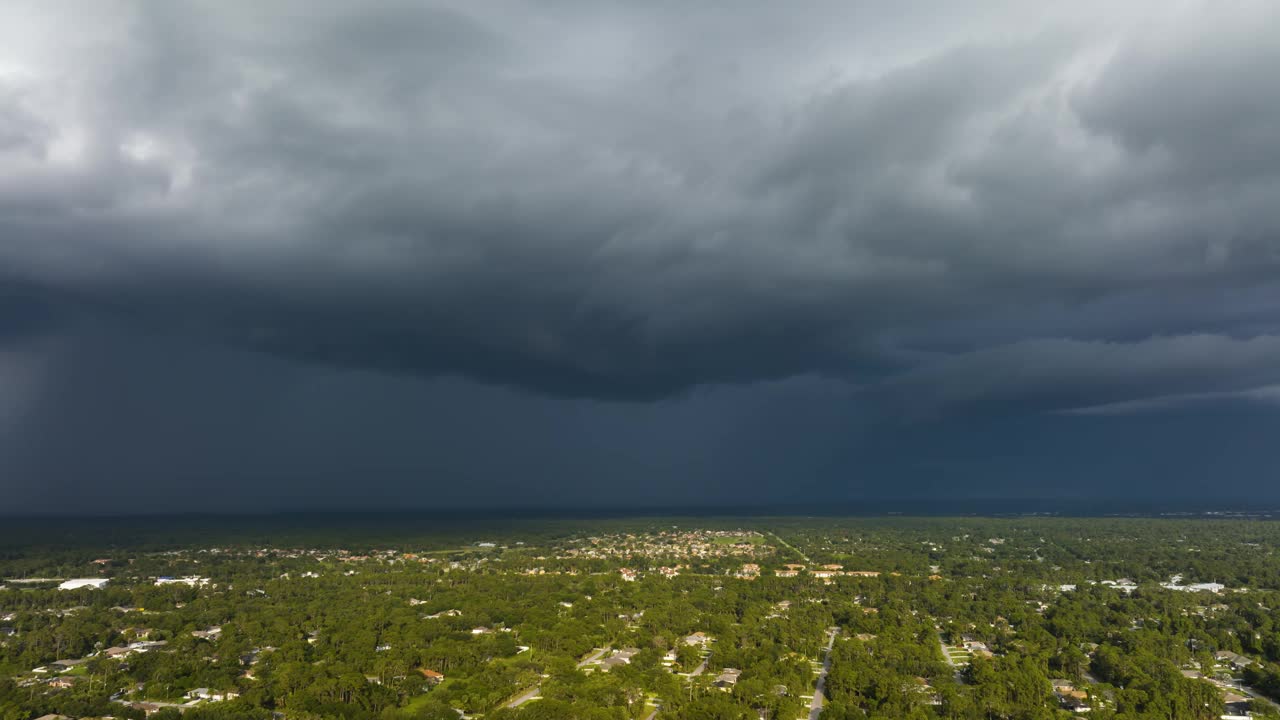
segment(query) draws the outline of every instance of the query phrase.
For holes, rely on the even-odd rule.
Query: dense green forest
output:
[[[40,716],[188,718],[571,719],[682,718],[796,720],[821,704],[823,720],[865,719],[1217,718],[1224,715],[1280,716],[1280,543],[1280,523],[1244,520],[1105,518],[640,518],[601,520],[260,517],[251,519],[107,519],[11,524],[0,533],[0,720],[29,720]]]

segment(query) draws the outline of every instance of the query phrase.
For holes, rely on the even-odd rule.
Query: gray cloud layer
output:
[[[657,402],[705,386],[739,386],[818,376],[845,389],[868,423],[876,418],[1057,411],[1201,395],[1231,397],[1280,383],[1280,97],[1265,82],[1280,60],[1275,3],[1143,3],[815,3],[803,12],[773,3],[739,4],[732,13],[671,3],[270,3],[10,3],[0,10],[0,379],[11,417],[48,409],[78,386],[58,374],[81,336],[98,349],[148,334],[226,358],[248,350],[299,365],[429,378],[448,376],[570,399]],[[237,383],[233,361],[199,371]],[[51,451],[21,441],[25,468]]]

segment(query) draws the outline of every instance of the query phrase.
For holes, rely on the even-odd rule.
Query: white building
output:
[[[107,585],[110,580],[103,578],[82,578],[66,580],[57,587],[61,590],[74,590],[84,588],[99,589]]]
[[[190,576],[177,578],[165,576],[155,578],[155,585],[160,586],[171,584],[183,584],[195,587],[202,587],[210,583],[210,579],[196,576]]]

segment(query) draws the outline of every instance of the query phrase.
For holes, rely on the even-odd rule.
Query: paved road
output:
[[[603,648],[596,651],[584,659],[577,663],[577,667],[580,669],[593,662],[597,661],[602,656],[610,650],[610,648]]]
[[[806,555],[793,546],[788,543],[775,533],[768,530],[768,534],[774,537],[777,542],[784,547],[790,550],[803,559],[807,563],[812,563],[811,559]]]
[[[1236,692],[1238,694],[1270,704],[1272,707],[1280,709],[1280,705],[1270,699],[1252,687],[1241,684],[1224,682],[1210,678],[1206,678],[1213,684],[1222,689]]]
[[[538,697],[541,689],[540,684],[511,699],[504,707],[511,708],[515,708]],[[578,663],[576,667],[581,668],[597,660],[611,649],[609,648],[603,648],[596,651]]]
[[[835,638],[838,633],[838,628],[834,628],[830,632],[824,654],[822,668],[817,681],[815,692],[811,705],[809,720],[818,720],[822,709],[826,677],[830,668],[830,657]]]
[[[515,708],[538,697],[540,690],[540,686],[535,686],[535,687],[518,696],[506,704],[506,708]]]
[[[954,677],[957,682],[963,684],[963,668],[953,660],[942,637],[940,631],[937,634],[943,657],[946,661],[954,670]]]

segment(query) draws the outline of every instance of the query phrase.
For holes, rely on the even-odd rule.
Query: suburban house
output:
[[[729,692],[736,684],[740,676],[742,671],[734,668],[724,668],[712,684],[716,687]]]
[[[1216,661],[1221,664],[1225,664],[1236,670],[1241,670],[1253,664],[1253,660],[1249,658],[1232,651],[1223,650],[1215,652],[1214,656]]]
[[[630,664],[632,658],[641,651],[637,648],[626,648],[614,651],[611,655],[600,663],[601,670],[606,672],[621,665]]]
[[[231,691],[216,691],[205,687],[193,689],[186,693],[184,697],[190,700],[201,700],[209,702],[213,702],[233,699],[239,697],[238,693]]]
[[[424,616],[424,619],[438,619],[442,617],[454,617],[461,616],[462,612],[457,609],[452,609],[443,611]]]
[[[915,693],[925,705],[938,706],[942,704],[941,696],[929,682],[927,678],[921,677],[915,677],[913,681],[902,688],[905,693]]]
[[[711,638],[703,632],[699,631],[689,635],[684,638],[684,643],[689,646],[698,645],[705,647],[711,642]]]
[[[1072,681],[1064,679],[1052,679],[1051,683],[1054,694],[1057,698],[1062,708],[1076,712],[1088,712],[1090,708],[1088,695],[1086,691],[1076,688]]]
[[[215,640],[221,633],[223,629],[219,626],[215,626],[202,630],[191,631],[192,636],[200,639],[209,640]]]
[[[1237,693],[1231,692],[1223,689],[1223,699],[1225,714],[1220,718],[1251,717],[1250,710],[1250,699]]]
[[[990,657],[992,654],[986,643],[975,636],[970,634],[964,634],[962,637],[962,644],[964,648],[972,654],[983,656]]]

